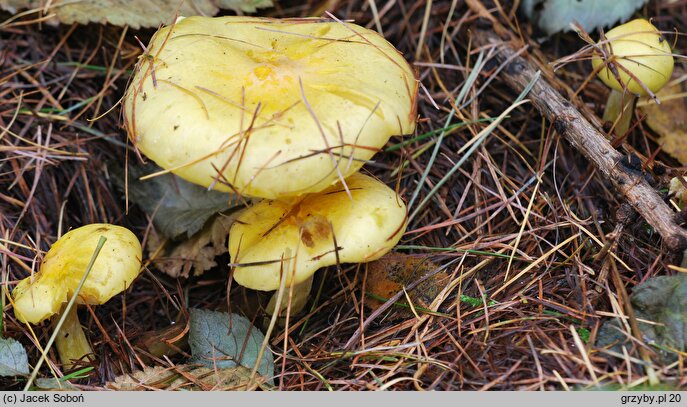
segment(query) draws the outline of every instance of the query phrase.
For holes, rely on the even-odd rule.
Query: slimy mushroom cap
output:
[[[235,190],[244,195],[272,199],[291,197],[320,191],[353,174],[383,146],[391,136],[412,133],[415,127],[417,82],[413,71],[399,52],[376,32],[354,24],[314,18],[276,19],[245,17],[187,17],[157,31],[140,60],[123,102],[127,131],[136,147],[160,166],[191,182],[224,191]]]
[[[342,184],[334,185],[323,191],[287,201],[263,200],[239,214],[230,231],[229,250],[232,262],[236,267],[232,278],[240,284],[251,289],[270,291],[280,287],[280,271],[286,271],[286,287],[292,283],[299,284],[309,278],[319,268],[339,263],[357,263],[375,260],[390,251],[398,242],[405,230],[406,224],[406,206],[394,191],[382,183],[368,176],[357,173],[345,180],[350,192],[350,198]]]
[[[21,281],[12,292],[15,316],[21,321],[37,324],[62,310],[63,306],[73,295],[92,257],[101,236],[105,236],[107,240],[96,260],[80,292],[76,303],[97,305],[105,303],[115,295],[125,290],[138,275],[141,267],[142,251],[140,243],[134,234],[126,228],[108,224],[91,224],[70,231],[61,237],[50,249],[44,258],[38,273]]]

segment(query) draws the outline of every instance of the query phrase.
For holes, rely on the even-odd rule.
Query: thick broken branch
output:
[[[600,131],[593,125],[567,100],[542,77],[535,85],[528,96],[540,112],[553,123],[555,130],[561,135],[578,151],[583,154],[637,212],[641,216],[661,235],[667,248],[672,251],[681,251],[687,247],[687,231],[675,222],[675,214],[642,175],[634,172],[621,163],[623,155],[614,148]],[[473,42],[479,46],[494,47],[500,51],[495,58],[501,63],[511,60],[510,64],[500,73],[500,77],[520,93],[536,74],[535,66],[522,57],[516,56],[517,52],[510,44],[499,37],[495,32],[500,30],[479,30],[474,33]]]

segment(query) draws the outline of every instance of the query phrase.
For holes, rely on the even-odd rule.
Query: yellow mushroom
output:
[[[207,187],[268,199],[286,198],[320,191],[353,174],[385,144],[390,136],[412,133],[415,128],[417,83],[413,70],[398,51],[377,33],[354,24],[313,18],[279,19],[244,17],[187,17],[157,31],[140,60],[124,99],[124,115],[129,136],[138,149],[162,167],[191,182]]]
[[[285,287],[296,286],[295,290],[310,286],[309,279],[317,269],[339,263],[355,263],[376,260],[391,250],[400,239],[406,228],[406,208],[400,197],[390,188],[373,178],[357,173],[345,180],[351,196],[340,183],[323,191],[284,201],[264,200],[244,210],[238,216],[230,231],[229,250],[232,262],[235,267],[233,277],[239,284],[252,289],[268,291],[279,289],[281,280],[280,274],[284,269]]]
[[[621,136],[627,131],[633,113],[636,96],[653,96],[670,80],[673,70],[674,62],[670,45],[657,28],[645,19],[636,19],[616,27],[606,33],[606,40],[598,43],[599,52],[595,53],[592,59],[592,65],[598,72],[598,76],[611,90],[604,115],[605,120],[615,122],[615,133]]]
[[[73,230],[62,236],[50,249],[43,260],[38,273],[19,282],[12,293],[15,316],[22,322],[36,324],[54,316],[59,319],[65,305],[74,294],[85,272],[101,236],[107,239],[82,287],[78,293],[77,304],[99,305],[105,303],[115,295],[127,289],[140,272],[141,268],[142,251],[140,243],[134,234],[126,228],[108,224],[91,224]],[[55,342],[62,363],[68,370],[74,362],[93,352],[79,322],[75,305],[66,316]]]
[[[687,200],[686,187],[683,185],[687,184],[687,177],[683,177],[681,181],[677,176],[671,179],[669,186],[669,193],[677,199],[680,208],[684,207]]]

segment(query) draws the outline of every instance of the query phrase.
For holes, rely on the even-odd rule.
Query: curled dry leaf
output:
[[[112,175],[112,181],[123,193],[127,187],[129,199],[143,210],[151,218],[155,228],[151,230],[146,243],[149,256],[158,269],[173,277],[188,277],[192,274],[196,276],[217,265],[215,258],[227,252],[226,242],[230,225],[234,218],[231,211],[239,205],[238,199],[235,195],[213,191],[208,191],[204,188],[186,181],[172,174],[159,175],[141,182],[140,177],[158,172],[162,169],[151,164],[144,166],[128,166],[129,184],[124,186],[124,170],[114,162],[107,166]]]
[[[53,22],[59,22],[67,24],[77,23],[84,24],[93,23],[110,24],[120,26],[128,25],[136,29],[144,27],[157,27],[162,24],[170,23],[177,14],[184,16],[193,16],[197,15],[212,16],[218,13],[220,9],[228,9],[245,12],[254,12],[259,8],[272,7],[272,0],[188,0],[184,1],[170,0],[54,0],[49,2],[44,0],[0,0],[0,8],[15,13],[20,10],[39,9],[47,15],[54,14]]]
[[[106,383],[108,388],[119,391],[172,390],[214,390],[218,391],[239,390],[255,390],[260,383],[265,381],[259,374],[251,383],[251,370],[241,366],[217,370],[206,367],[198,367],[191,365],[178,365],[173,367],[147,367],[143,370],[119,376],[112,382]]]
[[[139,347],[147,350],[147,352],[156,357],[171,356],[188,349],[188,343],[187,339],[188,327],[186,323],[177,323],[161,329],[145,332],[136,340],[135,345]]]
[[[387,300],[405,288],[415,310],[420,313],[418,307],[427,308],[432,303],[443,287],[442,279],[443,274],[439,273],[432,275],[412,289],[406,288],[428,274],[436,270],[436,266],[425,257],[392,253],[384,256],[380,259],[367,264],[367,273],[365,281],[365,305],[374,310],[379,308]],[[409,317],[413,315],[405,295],[398,302],[399,317]]]
[[[215,258],[227,252],[227,239],[234,216],[217,215],[208,225],[186,240],[180,243],[167,239],[161,240],[160,236],[155,230],[151,231],[146,245],[151,259],[156,268],[173,277],[182,277],[187,278],[192,274],[197,276],[217,265]]]
[[[662,147],[663,151],[678,159],[682,165],[687,165],[687,99],[685,95],[687,91],[687,82],[684,70],[676,69],[673,75],[673,81],[661,89],[657,94],[662,104],[658,105],[652,101],[643,99],[637,104],[646,116],[645,123],[660,136],[658,142]],[[677,78],[682,78],[682,82],[674,83]]]

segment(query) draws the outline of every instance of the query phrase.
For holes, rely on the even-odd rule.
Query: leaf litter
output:
[[[403,290],[405,294],[395,304],[396,317],[403,318],[411,317],[416,313],[423,313],[435,299],[445,284],[445,274],[436,273],[437,266],[425,257],[393,253],[384,256],[378,260],[366,264],[365,287],[365,305],[373,310],[377,309],[388,300]],[[425,277],[423,282],[413,284]],[[408,288],[414,284],[414,288]]]
[[[260,385],[258,381],[251,381],[251,371],[243,366],[239,366],[231,368],[217,369],[192,365],[176,365],[172,367],[152,366],[146,366],[143,370],[116,377],[114,381],[108,382],[106,386],[112,390],[125,391],[161,390],[171,391],[175,390],[200,391],[221,391],[254,390]]]
[[[143,181],[138,178],[158,171],[159,167],[150,164],[146,166],[129,166],[128,192],[130,200],[142,209],[152,220],[154,228],[149,234],[146,246],[150,259],[160,270],[173,277],[182,277],[197,276],[218,265],[217,258],[228,251],[227,240],[234,213],[239,204],[233,194],[211,191],[186,181],[171,173],[162,174]],[[110,168],[113,173],[115,182],[124,194],[123,170],[111,163]]]

